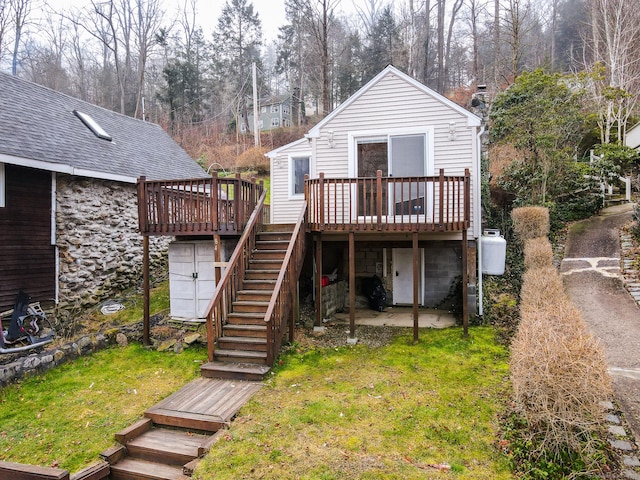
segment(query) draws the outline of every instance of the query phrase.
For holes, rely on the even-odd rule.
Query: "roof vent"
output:
[[[89,115],[77,110],[72,111],[84,124],[87,127],[93,132],[96,137],[109,141],[111,141],[112,137]]]

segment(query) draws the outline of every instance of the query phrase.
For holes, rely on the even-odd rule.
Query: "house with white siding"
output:
[[[392,66],[388,66],[299,140],[269,152],[271,167],[271,224],[292,224],[305,208],[305,226],[313,247],[307,249],[312,258],[316,304],[322,305],[322,275],[329,275],[348,284],[350,307],[355,295],[360,295],[362,279],[377,275],[387,290],[387,305],[412,305],[417,315],[417,308],[451,308],[457,301],[465,324],[469,314],[475,312],[478,301],[478,250],[481,231],[480,208],[480,118]],[[317,325],[322,321],[322,308],[317,308]]]

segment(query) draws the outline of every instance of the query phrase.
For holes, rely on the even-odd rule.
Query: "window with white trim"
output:
[[[272,118],[271,121],[271,127],[278,127],[280,126],[280,122],[279,118]]]
[[[6,205],[6,182],[5,169],[5,165],[4,163],[0,163],[0,208],[5,207]]]
[[[271,105],[271,113],[277,113],[279,110],[279,106],[277,105]]]
[[[304,177],[310,173],[310,155],[302,155],[298,156],[294,156],[290,157],[290,197],[299,197],[304,195]]]

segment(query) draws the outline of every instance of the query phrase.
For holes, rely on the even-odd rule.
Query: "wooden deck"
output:
[[[198,378],[146,411],[145,416],[152,419],[154,423],[176,427],[189,428],[212,432],[228,427],[231,421],[238,411],[263,385],[258,382],[231,380],[215,378]]]

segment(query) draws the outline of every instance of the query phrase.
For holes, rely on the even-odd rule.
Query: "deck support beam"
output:
[[[467,231],[465,228],[462,233],[462,303],[463,329],[465,338],[468,336],[469,308],[468,303],[468,246]]]
[[[322,326],[322,268],[323,270],[322,261],[322,236],[317,234],[316,239],[315,259],[316,267],[316,317],[315,326],[319,327]]]
[[[419,313],[418,309],[419,299],[419,264],[420,254],[418,246],[418,233],[413,231],[412,238],[413,266],[413,338],[414,342],[418,341],[419,333],[418,335],[419,323]]]
[[[143,344],[146,346],[150,344],[150,275],[149,268],[150,270],[149,251],[149,239],[148,235],[144,235],[143,238]]]
[[[355,236],[354,232],[350,232],[349,235],[349,312],[350,332],[349,334],[350,338],[355,338]]]

